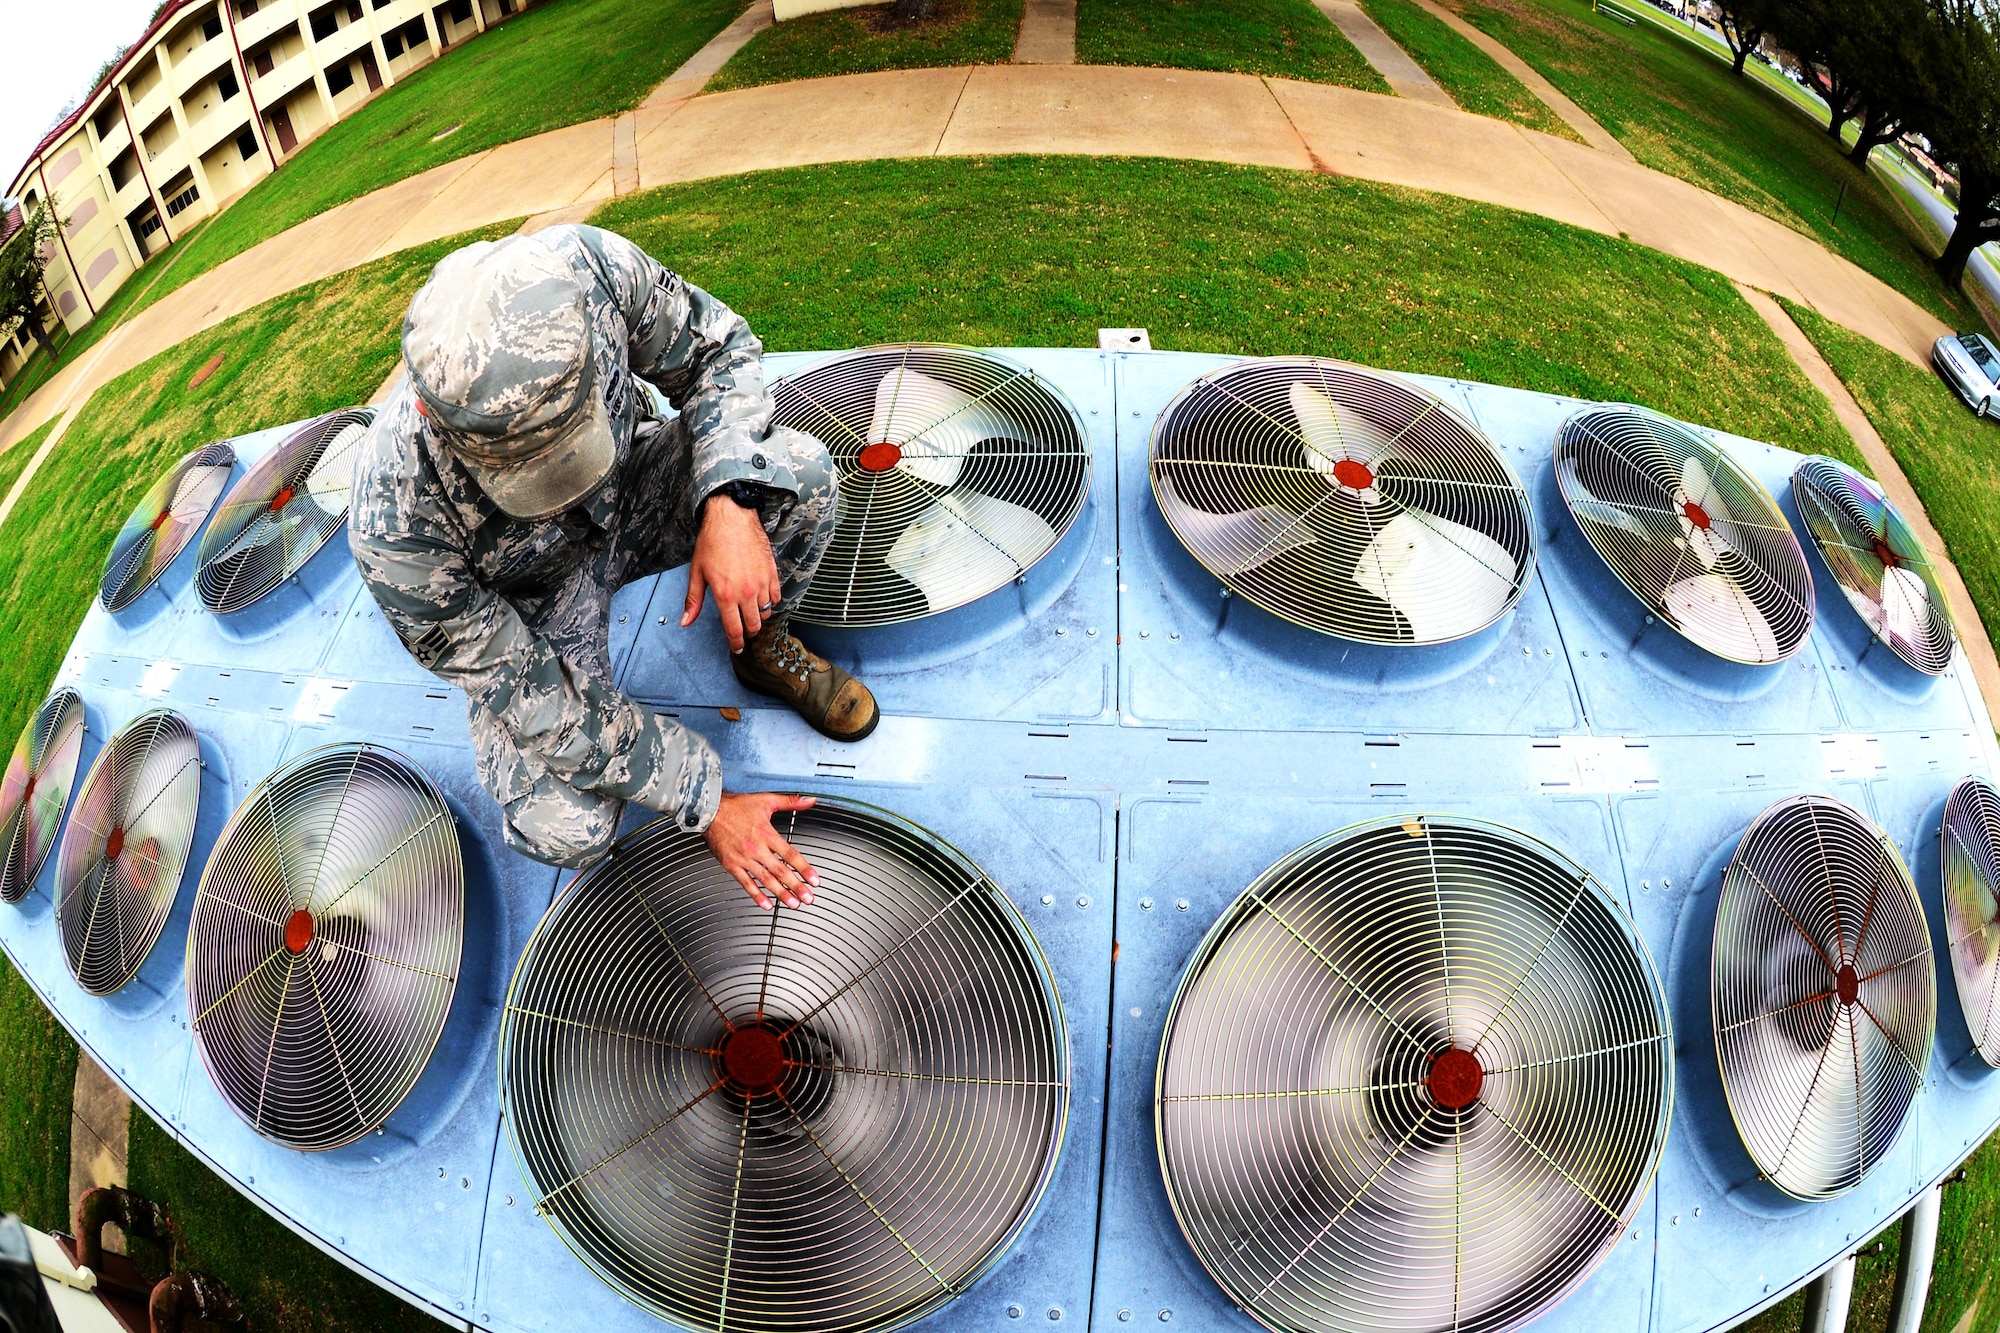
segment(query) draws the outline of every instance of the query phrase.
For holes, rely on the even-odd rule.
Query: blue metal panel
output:
[[[1061,989],[1072,1047],[1074,1100],[1060,1167],[1036,1216],[994,1270],[922,1329],[1018,1327],[1018,1318],[1157,1322],[1162,1309],[1195,1328],[1248,1327],[1194,1260],[1165,1204],[1150,1113],[1161,1020],[1188,955],[1219,913],[1261,869],[1311,837],[1381,813],[1426,810],[1507,822],[1563,848],[1627,904],[1668,985],[1677,1029],[1677,1116],[1659,1175],[1629,1234],[1542,1329],[1692,1330],[1719,1327],[1780,1296],[1897,1212],[2000,1120],[2000,1079],[1971,1056],[1954,989],[1942,972],[1933,1074],[1897,1151],[1853,1194],[1821,1205],[1786,1202],[1755,1180],[1722,1101],[1707,1017],[1707,959],[1719,871],[1751,818],[1782,795],[1826,791],[1871,812],[1904,850],[1937,930],[1936,828],[1943,795],[1960,777],[2000,766],[1990,722],[1963,662],[1936,683],[1916,679],[1870,642],[1813,555],[1820,613],[1811,648],[1777,669],[1734,668],[1654,624],[1580,537],[1546,465],[1556,429],[1575,401],[1452,381],[1420,380],[1483,427],[1528,486],[1539,524],[1541,574],[1506,621],[1466,644],[1401,652],[1347,645],[1286,626],[1244,602],[1229,605],[1158,520],[1145,463],[1153,416],[1178,389],[1220,357],[1016,351],[1084,413],[1096,456],[1090,507],[1029,579],[949,615],[883,631],[817,636],[822,649],[861,667],[886,704],[882,727],[865,743],[843,747],[736,689],[712,622],[679,632],[680,572],[625,588],[613,603],[613,662],[627,688],[711,737],[732,784],[837,792],[892,808],[954,842],[1011,893],[1044,944]],[[191,552],[127,613],[91,611],[61,671],[87,701],[86,765],[113,728],[150,706],[178,707],[194,721],[207,760],[194,862],[164,939],[132,988],[100,1002],[68,981],[43,880],[21,909],[0,909],[0,943],[64,1022],[155,1116],[259,1204],[343,1261],[446,1318],[503,1329],[661,1327],[591,1276],[535,1212],[501,1122],[493,1062],[501,988],[560,877],[505,850],[497,812],[474,778],[463,697],[418,668],[385,625],[336,538],[272,603],[218,622],[193,597]],[[335,1154],[300,1155],[262,1142],[220,1101],[191,1047],[180,967],[193,884],[224,820],[256,782],[291,754],[338,739],[367,739],[399,749],[433,775],[457,814],[469,875],[468,946],[461,985],[438,1055],[385,1132]],[[1794,455],[1721,437],[1786,505]],[[288,433],[282,427],[236,442],[245,463]],[[775,374],[818,358],[771,358]]]

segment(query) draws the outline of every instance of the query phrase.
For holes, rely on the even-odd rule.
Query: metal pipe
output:
[[[1850,1309],[1856,1268],[1856,1257],[1849,1254],[1821,1273],[1807,1288],[1801,1333],[1844,1333]]]
[[[1940,1222],[1942,1185],[1933,1185],[1918,1197],[1903,1217],[1897,1276],[1887,1333],[1918,1333],[1925,1311]]]
[[[219,1279],[206,1273],[184,1272],[174,1274],[158,1283],[151,1292],[148,1309],[151,1333],[180,1333],[190,1321],[214,1326],[242,1327],[244,1316],[236,1297],[229,1287]]]

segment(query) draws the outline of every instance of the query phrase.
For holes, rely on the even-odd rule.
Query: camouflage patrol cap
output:
[[[441,261],[411,303],[404,323],[403,350],[412,385],[431,428],[500,509],[517,518],[542,518],[559,512],[591,494],[616,465],[616,444],[600,388],[595,382],[584,289],[565,260],[536,237],[514,237],[464,246]]]

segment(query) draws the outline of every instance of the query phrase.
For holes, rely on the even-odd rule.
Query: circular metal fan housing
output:
[[[85,779],[59,849],[55,879],[56,918],[68,967],[82,989],[105,996],[123,987],[137,972],[164,929],[188,862],[198,810],[202,767],[197,736],[182,714],[157,709],[133,719],[108,742]]]
[[[269,776],[232,815],[200,880],[189,933],[185,984],[196,1044],[214,1085],[231,1107],[262,1136],[295,1149],[340,1148],[381,1126],[415,1085],[440,1037],[454,994],[464,938],[465,882],[454,817],[428,776],[395,752],[367,744],[336,744],[308,751]]]
[[[823,799],[813,810],[780,816],[780,828],[822,877],[811,907],[763,914],[712,858],[702,838],[659,820],[634,833],[558,898],[528,944],[509,992],[500,1052],[507,1123],[539,1209],[587,1265],[634,1302],[685,1327],[715,1330],[877,1330],[904,1324],[948,1301],[993,1264],[1030,1216],[1059,1155],[1068,1098],[1068,1046],[1052,976],[1027,926],[1002,891],[951,846],[884,811]]]
[[[1090,487],[1091,450],[1081,417],[1060,392],[1030,371],[990,352],[940,345],[906,344],[864,349],[826,360],[774,384],[774,424],[800,430],[828,446],[839,478],[840,496],[836,532],[796,613],[797,619],[827,626],[873,626],[909,620],[962,606],[1015,580],[1056,546],[1081,511]]]
[[[1756,666],[1788,659],[1808,640],[1814,613],[1813,585],[1801,546],[1773,498],[1749,473],[1695,429],[1643,408],[1623,404],[1586,407],[1562,424],[1554,452],[1555,473],[1572,516],[1605,563],[1647,608],[1700,647],[1729,660]]]
[[[144,495],[114,541],[100,585],[100,601],[106,610],[116,612],[130,605],[158,580],[204,523],[227,483],[236,457],[231,445],[216,442],[187,455]]]
[[[1169,402],[1154,427],[1149,470],[1162,515],[1188,551],[1229,589],[1288,622],[1347,639],[1388,644],[1429,644],[1465,638],[1495,623],[1514,606],[1532,575],[1535,557],[1532,512],[1520,483],[1485,435],[1436,397],[1400,378],[1329,360],[1298,358],[1243,362],[1197,380]]]
[[[1189,962],[1167,1020],[1156,1086],[1157,1135],[1170,1203],[1197,1256],[1233,1300],[1264,1325],[1279,1330],[1492,1330],[1514,1328],[1552,1309],[1616,1244],[1649,1184],[1666,1138],[1672,1101],[1672,1024],[1657,976],[1633,924],[1596,879],[1553,849],[1509,829],[1467,820],[1411,816],[1364,825],[1311,842],[1267,870],[1217,922]]]
[[[1952,969],[1965,1019],[1977,1051],[1988,1064],[2000,1069],[2000,794],[1982,778],[1970,777],[1958,784],[1948,800],[1942,827],[1942,879],[1946,933]]]
[[[0,784],[0,841],[4,841],[5,859],[0,864],[0,901],[15,903],[26,897],[55,843],[78,767],[85,729],[83,700],[72,690],[62,688],[47,699],[19,737]]]
[[[1817,456],[1802,461],[1793,473],[1793,492],[1814,542],[1853,609],[1898,658],[1920,672],[1937,677],[1949,669],[1957,636],[1942,586],[1913,529],[1872,480],[1835,459]]]
[[[243,610],[300,570],[343,523],[347,515],[352,468],[375,413],[371,407],[335,411],[308,423],[252,464],[224,499],[198,548],[196,586],[205,607],[219,615]]]
[[[1744,1143],[1760,1172],[1783,1192],[1802,1199],[1830,1198],[1853,1188],[1892,1148],[1924,1079],[1934,1032],[1936,1000],[1930,937],[1911,879],[1892,843],[1861,814],[1838,800],[1806,794],[1776,803],[1752,822],[1725,873],[1715,929],[1710,991],[1716,1044],[1727,1101]]]

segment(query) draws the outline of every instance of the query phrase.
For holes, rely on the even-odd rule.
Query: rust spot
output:
[[[740,709],[732,706],[723,706],[718,711],[723,719],[730,722],[736,722],[741,720],[742,714]]]

